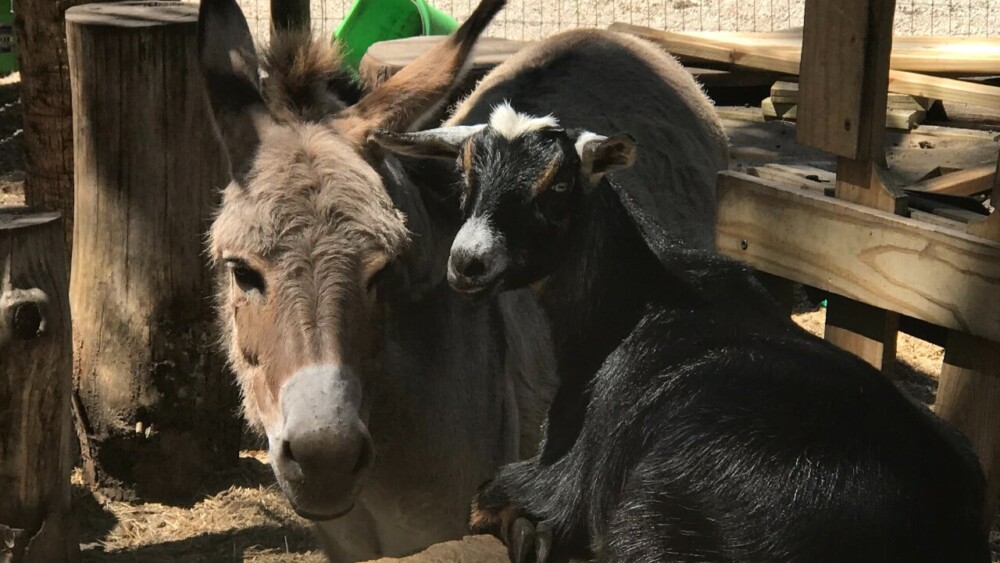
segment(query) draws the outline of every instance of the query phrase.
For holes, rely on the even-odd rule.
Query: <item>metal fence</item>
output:
[[[506,9],[499,14],[488,33],[493,36],[515,39],[538,39],[561,30],[577,27],[605,27],[617,20],[660,29],[683,31],[774,31],[802,25],[805,0],[510,0]],[[1000,0],[897,0],[895,31],[900,35],[970,36],[1000,36]],[[354,0],[311,0],[314,31],[325,34],[332,33]],[[239,0],[257,37],[266,40],[269,28],[269,0]],[[431,0],[432,5],[462,20],[475,8],[477,0]]]

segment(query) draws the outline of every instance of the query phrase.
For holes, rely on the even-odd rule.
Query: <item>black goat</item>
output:
[[[799,328],[781,311],[745,266],[705,251],[686,248],[665,236],[605,174],[634,161],[635,144],[626,136],[607,137],[561,129],[553,119],[522,116],[502,106],[487,126],[378,137],[379,143],[396,152],[457,158],[466,170],[461,206],[466,223],[453,246],[448,277],[456,289],[479,296],[534,283],[550,318],[562,382],[549,414],[546,439],[536,459],[506,466],[480,491],[473,508],[472,527],[503,537],[515,562],[594,557],[607,562],[979,562],[990,561],[983,519],[984,479],[978,462],[964,438],[902,394],[873,367]]]

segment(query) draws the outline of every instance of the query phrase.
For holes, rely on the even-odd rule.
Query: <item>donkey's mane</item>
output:
[[[263,83],[263,96],[272,115],[280,121],[320,121],[344,109],[359,99],[360,90],[353,77],[344,65],[339,46],[331,46],[328,42],[315,37],[308,31],[287,30],[276,33],[268,46],[261,49],[261,68],[265,76]]]

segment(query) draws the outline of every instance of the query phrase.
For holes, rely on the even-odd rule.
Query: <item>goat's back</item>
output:
[[[517,111],[538,115],[554,114],[565,128],[584,128],[602,134],[622,132],[632,135],[639,144],[638,159],[633,168],[616,173],[614,180],[624,186],[665,229],[689,243],[702,248],[712,248],[716,173],[727,166],[727,138],[710,100],[688,72],[675,59],[644,40],[613,32],[597,30],[574,30],[556,35],[520,51],[485,77],[472,94],[457,107],[449,124],[486,123],[493,107],[508,100]]]

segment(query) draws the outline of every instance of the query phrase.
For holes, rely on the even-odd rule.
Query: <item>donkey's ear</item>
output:
[[[271,120],[261,95],[258,60],[250,31],[245,18],[235,0],[202,0],[199,13],[198,32],[199,61],[208,91],[216,125],[228,152],[234,180],[242,183],[250,169],[260,141],[260,131]]]
[[[479,37],[495,16],[506,5],[506,0],[480,0],[479,4],[466,21],[451,35],[371,91],[357,103],[336,116],[334,126],[345,137],[359,147],[363,146],[371,131],[378,129],[401,132],[415,129],[420,123],[447,102],[449,96],[465,76],[469,56]]]
[[[634,164],[636,156],[636,142],[632,137],[626,134],[617,134],[610,137],[606,137],[585,131],[577,139],[575,144],[576,150],[581,160],[582,173],[590,180],[591,185],[596,185],[603,176],[613,171],[630,167]]]
[[[445,127],[411,133],[396,133],[382,129],[375,130],[369,136],[369,141],[390,152],[400,155],[416,157],[450,159],[456,159],[464,143],[473,135],[483,129],[485,125]]]

